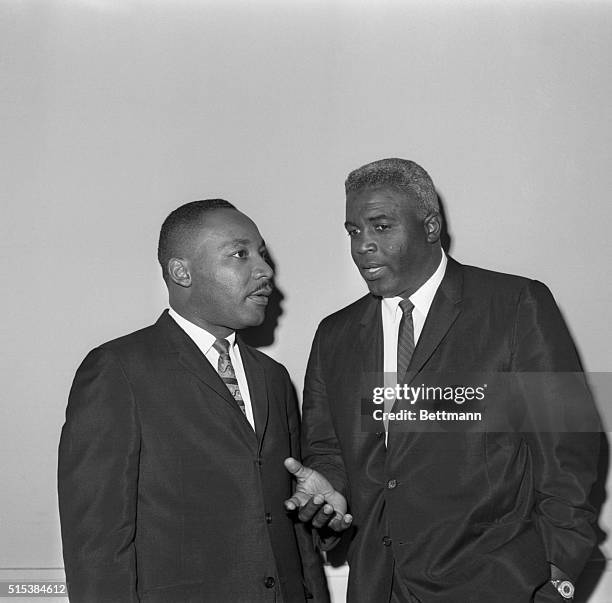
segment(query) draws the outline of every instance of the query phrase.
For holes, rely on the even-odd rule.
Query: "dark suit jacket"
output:
[[[59,449],[59,498],[65,566],[70,600],[75,603],[120,602],[208,603],[303,602],[310,591],[316,601],[329,601],[319,557],[312,547],[312,537],[286,515],[282,502],[292,494],[292,480],[282,463],[288,455],[299,455],[299,413],[289,377],[283,366],[240,341],[239,345],[252,398],[256,434],[216,372],[185,332],[165,311],[154,325],[98,347],[88,355],[76,373],[70,396]]]
[[[549,577],[549,561],[576,579],[594,544],[593,511],[587,498],[596,475],[598,433],[569,433],[566,419],[578,420],[569,429],[583,429],[584,419],[592,420],[586,430],[599,428],[572,341],[549,290],[539,282],[461,265],[449,258],[446,274],[436,294],[408,370],[407,382],[419,386],[426,376],[470,372],[511,375],[534,372],[545,376],[534,390],[513,398],[497,389],[486,396],[488,411],[508,410],[508,417],[519,424],[532,409],[553,407],[555,432],[541,430],[541,425],[525,431],[496,423],[496,431],[463,429],[455,424],[439,424],[409,433],[392,422],[386,448],[382,424],[371,430],[372,396],[364,401],[364,392],[383,368],[381,300],[369,295],[323,320],[314,339],[305,381],[302,430],[304,463],[325,474],[346,495],[355,520],[348,555],[350,567],[348,602],[388,602],[394,563],[396,574],[423,603],[526,603]],[[572,379],[572,400],[559,403],[553,380],[567,371]]]

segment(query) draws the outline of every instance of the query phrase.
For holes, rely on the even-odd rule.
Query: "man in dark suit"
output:
[[[282,502],[291,495],[291,476],[283,469],[283,458],[299,454],[299,414],[290,379],[284,367],[236,337],[236,330],[261,324],[272,288],[273,271],[268,263],[265,245],[255,224],[226,201],[217,199],[187,203],[170,214],[161,228],[158,256],[169,293],[170,311],[165,311],[154,325],[94,348],[79,367],[72,387],[59,449],[59,499],[65,567],[70,600],[75,603],[121,602],[178,603],[235,603],[329,601],[320,560],[304,527],[287,516]]]
[[[426,603],[520,603],[571,600],[574,583],[594,546],[593,511],[587,499],[595,478],[598,446],[597,419],[571,338],[549,289],[537,281],[462,265],[445,255],[439,242],[442,224],[436,191],[428,174],[414,162],[386,158],[352,171],[346,182],[346,229],[350,237],[352,256],[371,293],[322,321],[315,336],[305,380],[302,448],[305,466],[290,458],[285,465],[299,479],[296,494],[286,502],[287,509],[299,509],[299,519],[340,532],[350,526],[348,602],[353,603],[417,602]],[[417,387],[454,385],[463,382],[462,397],[449,400],[418,398]],[[392,384],[400,384],[381,408],[372,393]],[[450,410],[465,410],[471,405],[483,417],[466,418]],[[472,400],[461,407],[468,386],[472,386]]]

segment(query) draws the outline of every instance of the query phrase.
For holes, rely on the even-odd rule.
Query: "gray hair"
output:
[[[428,173],[419,165],[412,161],[399,158],[388,158],[369,163],[351,172],[345,182],[345,190],[347,194],[366,188],[386,187],[396,189],[416,199],[418,203],[417,211],[422,219],[430,214],[440,212],[439,200],[432,180]]]

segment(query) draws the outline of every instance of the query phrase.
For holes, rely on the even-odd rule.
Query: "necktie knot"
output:
[[[404,315],[405,316],[412,313],[412,311],[414,308],[414,304],[408,299],[403,299],[399,304],[400,307]]]
[[[213,348],[221,355],[229,355],[230,342],[226,339],[216,339],[213,344]]]

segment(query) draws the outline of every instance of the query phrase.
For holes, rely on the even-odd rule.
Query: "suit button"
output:
[[[384,432],[376,432],[375,436],[376,436],[377,439],[381,439],[384,435]]]
[[[393,479],[392,479],[388,481],[387,485],[388,489],[394,489],[397,485],[397,480]]]
[[[390,537],[386,536],[382,538],[382,541],[383,545],[387,547],[391,546],[392,542],[392,540]]]
[[[266,588],[273,588],[275,585],[275,581],[274,577],[268,576],[270,577],[266,577],[264,581],[264,584]]]
[[[271,512],[270,514],[269,512],[265,514],[265,520],[269,525],[272,521],[272,519]]]

